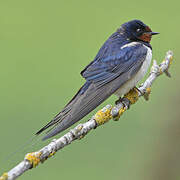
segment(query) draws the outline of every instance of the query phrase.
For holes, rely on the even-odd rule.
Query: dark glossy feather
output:
[[[39,134],[47,128],[54,125],[54,128],[43,138],[44,140],[53,136],[66,129],[76,122],[80,120],[99,105],[110,96],[126,82],[136,74],[140,68],[146,57],[147,51],[143,44],[139,44],[134,46],[129,47],[121,48],[123,43],[119,44],[113,41],[110,43],[105,43],[99,52],[94,61],[89,64],[80,74],[86,79],[86,83],[85,83],[74,97],[56,117],[36,134]]]

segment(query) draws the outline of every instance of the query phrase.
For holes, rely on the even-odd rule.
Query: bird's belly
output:
[[[135,77],[133,77],[120,87],[114,94],[119,97],[120,97],[125,94],[128,93],[131,89],[135,87],[140,80],[142,80],[142,79],[145,75],[151,62],[152,56],[152,52],[150,48],[148,47],[147,47],[148,49],[146,59],[143,63],[140,69],[134,76]]]

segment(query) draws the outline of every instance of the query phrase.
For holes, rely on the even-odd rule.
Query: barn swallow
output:
[[[88,114],[98,106],[109,97],[113,94],[117,95],[119,97],[127,93],[136,86],[139,81],[144,77],[147,71],[151,61],[152,57],[152,48],[150,44],[151,39],[153,35],[160,34],[156,32],[152,32],[152,30],[140,20],[132,20],[121,25],[119,29],[114,33],[110,36],[100,49],[93,61],[89,65],[88,64],[82,72],[81,70],[81,75],[86,81],[76,94],[64,108],[46,125],[36,133],[36,136],[48,128],[51,127],[51,128],[43,138],[43,140],[47,139],[63,131],[68,128]]]

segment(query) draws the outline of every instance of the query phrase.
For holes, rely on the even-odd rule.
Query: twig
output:
[[[56,140],[56,139],[52,140],[52,142],[38,151],[37,152],[29,153],[25,156],[24,160],[8,172],[3,174],[0,178],[0,180],[13,180],[20,176],[21,175],[26,171],[35,167],[41,162],[42,163],[50,157],[54,155],[57,151],[70,144],[75,140],[80,139],[93,129],[107,122],[111,119],[116,120],[118,120],[123,113],[128,109],[130,105],[135,103],[138,99],[138,98],[142,96],[147,100],[149,99],[149,95],[151,91],[151,88],[152,84],[158,76],[164,73],[169,77],[170,77],[170,73],[168,71],[173,59],[173,52],[169,50],[166,54],[165,58],[161,64],[157,66],[157,62],[154,60],[150,73],[147,79],[146,80],[138,89],[134,88],[121,99],[116,106],[112,107],[111,105],[108,105],[96,113],[90,120],[85,123],[77,125],[74,129],[72,129],[66,134],[60,138]]]

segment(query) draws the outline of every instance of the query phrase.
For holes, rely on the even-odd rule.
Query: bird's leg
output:
[[[114,120],[116,121],[119,120],[120,116],[124,113],[123,112],[130,108],[130,105],[135,103],[138,99],[140,90],[135,87],[134,88],[129,91],[129,92],[125,94],[123,98],[120,97],[115,103],[117,105],[116,107],[112,109],[112,113],[113,113],[112,115]],[[122,108],[122,105],[119,109],[118,107],[118,104],[120,104],[120,102],[123,106]]]
[[[138,99],[139,95],[139,92],[142,96],[142,92],[136,87],[135,87],[133,88],[129,91],[129,92],[125,94],[123,98],[120,97],[115,103],[117,105],[120,103],[122,103],[124,106],[125,107],[129,108],[130,105],[135,103]]]
[[[120,96],[119,99],[115,101],[116,106],[117,105],[122,102],[122,98]]]
[[[130,107],[130,102],[127,98],[123,97],[124,98],[120,97],[117,101],[115,101],[116,106],[117,105],[121,103],[122,103],[124,108],[125,106],[128,110]]]
[[[108,121],[112,118],[116,121],[119,120],[120,116],[128,109],[130,108],[130,105],[136,103],[139,97],[140,96],[144,95],[137,87],[133,87],[129,92],[124,95],[124,97],[120,97],[117,101],[115,101],[116,106],[112,108],[113,107],[106,105],[108,106],[102,109],[96,113],[94,118],[95,118],[97,125],[97,126],[103,124]],[[81,138],[84,136],[80,137]]]
[[[136,103],[137,99],[138,101],[139,95],[139,89],[135,87],[133,88],[129,91],[129,92],[124,95],[124,98],[126,98],[130,101],[130,105]]]

